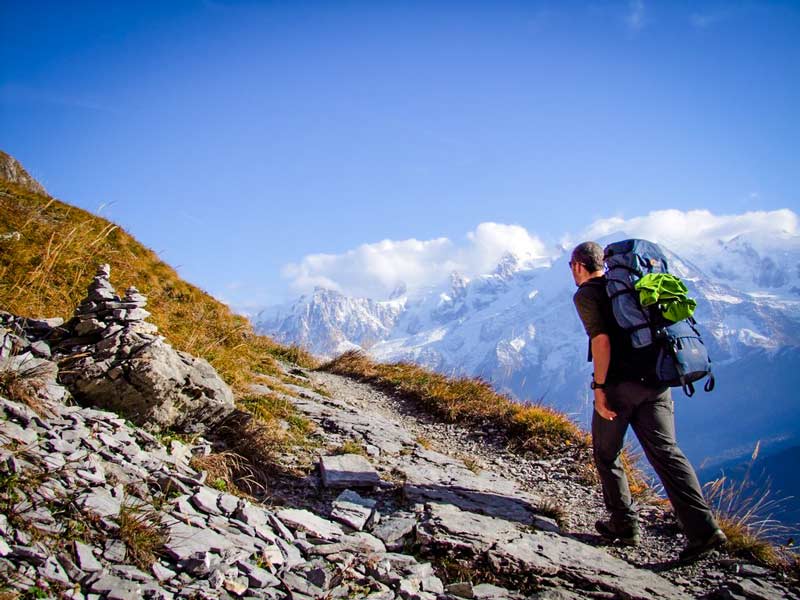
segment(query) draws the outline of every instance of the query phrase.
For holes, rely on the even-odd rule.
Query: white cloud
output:
[[[663,244],[678,252],[692,249],[716,241],[727,242],[738,236],[745,235],[751,242],[768,244],[772,241],[800,234],[800,221],[796,213],[788,209],[769,211],[755,211],[732,215],[715,215],[707,210],[683,211],[671,209],[651,212],[646,216],[627,219],[616,217],[597,220],[582,233],[582,239],[595,239],[622,231],[629,236],[647,239]]]
[[[466,237],[469,243],[464,249],[466,266],[465,273],[470,274],[483,273],[493,268],[504,254],[510,252],[524,260],[535,262],[546,261],[551,253],[545,244],[538,236],[531,234],[526,228],[516,225],[508,225],[489,222],[479,224],[475,231],[468,233]]]
[[[375,243],[364,244],[340,254],[309,254],[299,261],[285,266],[282,273],[289,282],[292,293],[308,292],[318,285],[350,295],[384,299],[402,282],[411,290],[446,282],[452,271],[457,271],[469,277],[490,272],[506,252],[511,252],[534,265],[548,264],[554,257],[549,245],[522,226],[486,222],[479,225],[457,242],[444,237],[428,240],[385,240]],[[578,236],[566,235],[560,240],[562,249],[568,252],[577,243],[590,239],[636,237],[652,240],[688,257],[702,257],[718,242],[727,242],[740,235],[758,248],[785,247],[787,237],[800,246],[800,217],[791,210],[762,211],[728,215],[716,215],[707,210],[684,211],[668,209],[633,218],[613,217],[596,220]]]
[[[444,282],[453,270],[468,276],[472,276],[490,271],[505,253],[510,252],[529,262],[545,262],[549,259],[545,244],[521,226],[485,222],[467,234],[462,242],[456,243],[445,237],[428,240],[384,240],[376,243],[364,244],[340,254],[313,254],[305,256],[300,262],[286,265],[282,271],[294,292],[306,292],[318,285],[352,295],[379,298],[385,297],[402,282],[412,289]]]

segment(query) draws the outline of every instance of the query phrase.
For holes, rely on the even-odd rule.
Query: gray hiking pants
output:
[[[718,527],[703,497],[695,471],[675,441],[674,408],[670,390],[649,388],[635,382],[622,382],[617,384],[610,384],[606,390],[609,405],[618,415],[612,420],[603,419],[595,410],[592,422],[592,433],[594,458],[601,482],[605,504],[615,525],[622,526],[637,521],[626,476],[623,469],[620,456],[628,424],[632,427],[648,459],[661,481],[685,534],[690,542],[705,540]]]

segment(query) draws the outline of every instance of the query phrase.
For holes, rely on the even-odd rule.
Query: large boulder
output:
[[[143,320],[150,314],[144,309],[147,299],[134,288],[130,288],[124,298],[117,296],[109,281],[110,267],[102,265],[89,288],[88,295],[78,308],[75,317],[65,325],[72,336],[62,340],[58,350],[60,357],[60,379],[80,402],[115,411],[139,425],[152,430],[170,428],[187,431],[201,431],[219,422],[234,409],[233,393],[207,361],[176,350],[157,334],[156,326]]]

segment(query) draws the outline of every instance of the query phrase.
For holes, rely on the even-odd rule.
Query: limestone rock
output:
[[[175,350],[162,339],[123,330],[119,335],[119,345],[116,352],[101,353],[97,356],[82,357],[70,362],[66,375],[62,370],[62,379],[77,398],[84,402],[117,412],[135,423],[152,429],[173,428],[190,431],[218,422],[233,410],[233,393],[206,361]],[[113,377],[114,369],[121,369],[121,376]]]
[[[170,526],[168,540],[165,545],[166,552],[177,561],[188,560],[195,552],[216,551],[222,551],[231,548],[231,542],[223,536],[208,529],[203,529],[182,523],[176,523]]]
[[[627,598],[646,600],[688,598],[682,590],[656,574],[633,566],[608,554],[602,550],[582,543],[574,539],[550,532],[529,532],[508,521],[492,517],[465,512],[454,506],[433,504],[426,507],[427,513],[417,529],[417,537],[424,547],[447,551],[454,551],[473,556],[478,560],[487,560],[495,572],[506,575],[534,574],[544,579],[558,577],[598,588]]]
[[[44,187],[35,179],[29,174],[19,161],[4,152],[0,151],[0,178],[19,185],[29,191],[46,196],[48,195]]]
[[[800,593],[791,594],[788,590],[779,588],[769,582],[758,579],[749,580],[733,581],[729,582],[717,592],[717,597],[724,598],[744,598],[748,600],[770,600],[780,598],[792,599],[800,598]]]
[[[375,469],[363,456],[356,454],[346,454],[334,456],[324,456],[319,460],[323,483],[327,487],[331,488],[364,487],[372,487],[379,483],[380,479]]]
[[[344,490],[336,499],[333,504],[333,508],[331,514],[332,518],[354,529],[359,530],[363,529],[373,519],[376,502],[375,500],[363,498],[355,492],[351,490]]]
[[[396,551],[402,549],[405,539],[408,538],[413,531],[417,523],[417,518],[411,513],[397,513],[385,518],[381,519],[380,523],[373,527],[372,533],[382,540],[390,551]]]
[[[320,517],[306,510],[300,509],[283,509],[276,514],[278,518],[290,527],[300,531],[303,531],[316,538],[329,541],[334,541],[344,536],[343,530],[336,524]]]
[[[0,356],[0,371],[14,371],[18,373],[20,384],[23,388],[23,393],[42,402],[46,405],[65,402],[69,396],[68,391],[57,381],[58,371],[58,366],[49,359],[35,356],[34,352],[27,352],[10,356]]]
[[[74,317],[66,326],[76,337],[61,340],[58,350],[62,365],[60,379],[81,402],[115,411],[137,424],[151,429],[168,428],[190,431],[201,430],[220,421],[233,411],[233,393],[207,361],[175,350],[162,337],[155,335],[156,327],[143,321],[150,314],[143,308],[147,299],[134,288],[129,288],[124,298],[119,298],[109,282],[110,266],[101,265]]]

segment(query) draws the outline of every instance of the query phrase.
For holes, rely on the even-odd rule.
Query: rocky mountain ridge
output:
[[[38,194],[47,195],[45,188],[25,170],[21,163],[13,157],[0,150],[0,178],[19,185],[28,190]]]
[[[260,312],[258,316],[263,328],[271,330],[271,337],[284,344],[287,340],[304,347],[313,348],[316,355],[332,357],[352,349],[367,348],[389,336],[404,307],[404,296],[400,296],[381,302],[363,298],[349,298],[335,291],[318,287],[310,294],[302,297],[294,304],[276,306]]]

